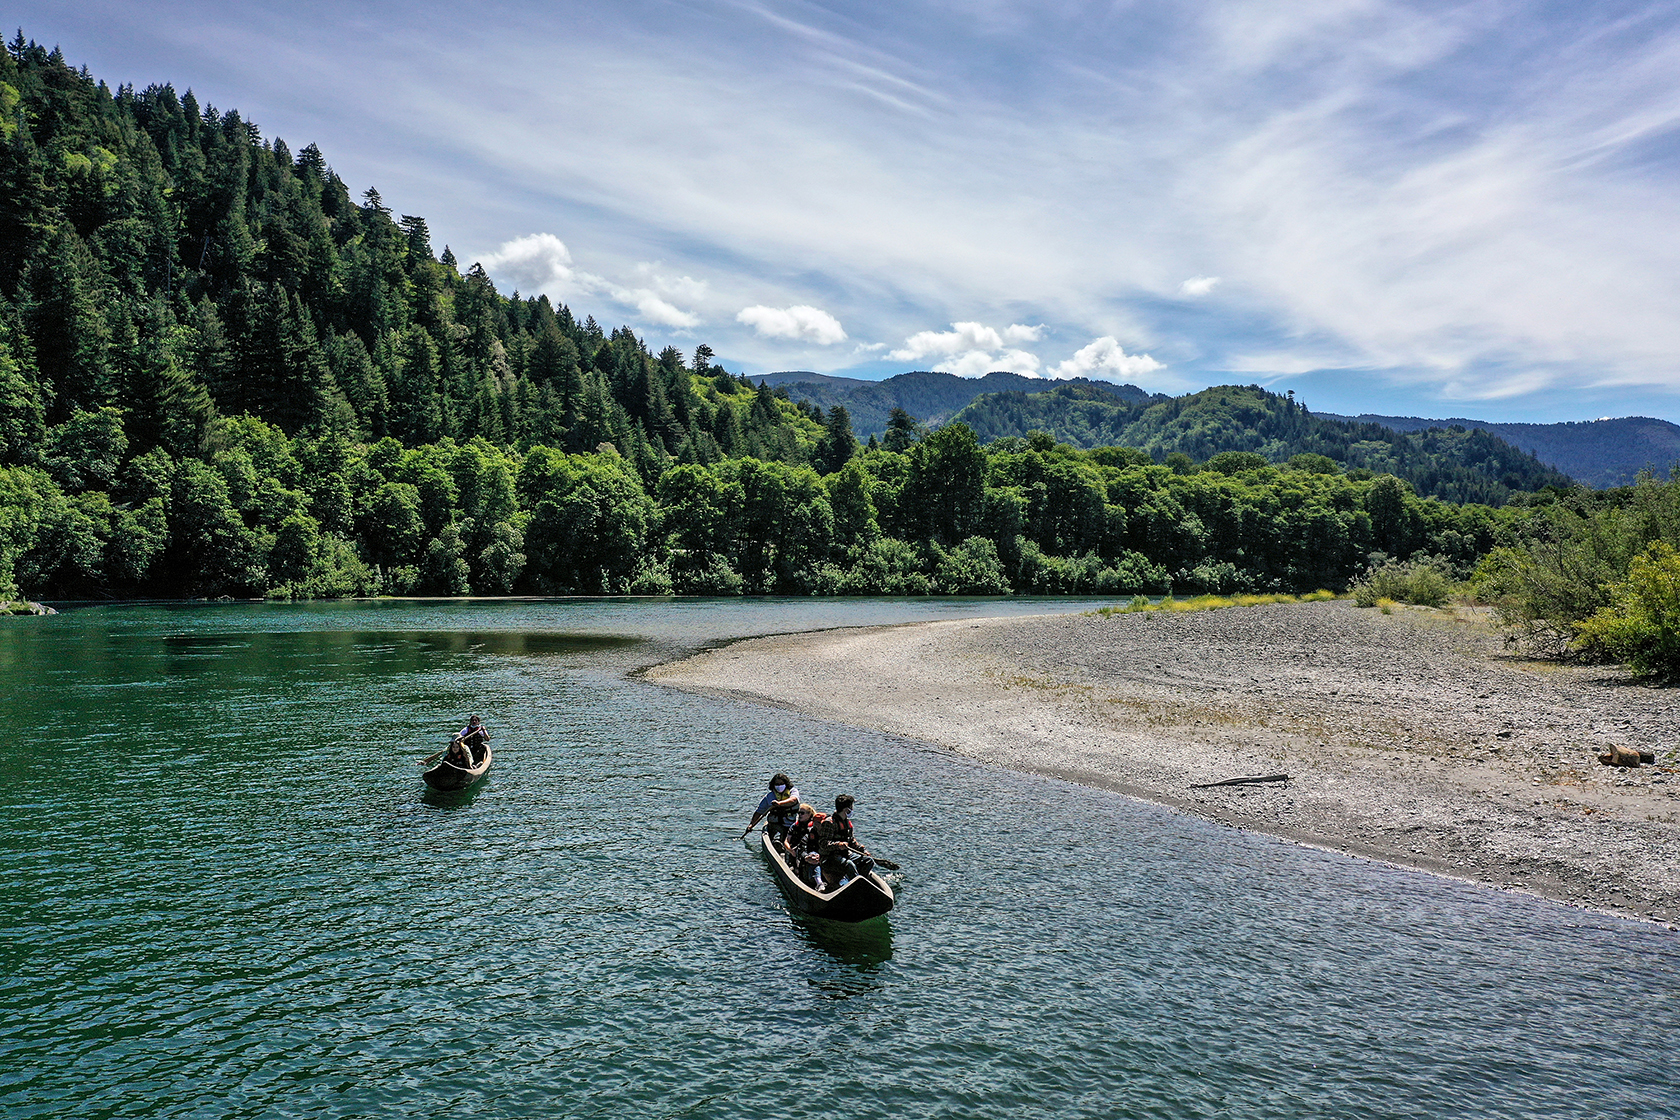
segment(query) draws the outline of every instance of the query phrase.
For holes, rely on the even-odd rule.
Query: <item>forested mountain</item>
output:
[[[1253,452],[1276,464],[1303,453],[1327,456],[1343,469],[1392,474],[1408,481],[1420,493],[1451,501],[1503,504],[1516,492],[1573,485],[1569,478],[1495,436],[1481,431],[1449,430],[1402,433],[1381,425],[1316,417],[1291,399],[1255,387],[1221,386],[1180,397],[1123,402],[1080,386],[1068,385],[1037,393],[1000,393],[977,398],[952,418],[971,426],[983,441],[1039,429],[1079,448],[1122,445],[1140,448],[1159,458],[1179,452],[1198,462],[1223,452]]]
[[[942,424],[980,395],[1003,392],[1038,393],[1058,386],[1077,386],[1116,400],[1132,401],[1156,399],[1138,387],[1080,378],[1063,381],[1053,381],[1006,372],[992,372],[980,378],[964,378],[948,373],[915,371],[876,381],[837,377],[799,371],[787,371],[756,379],[785,391],[795,401],[807,401],[825,410],[841,405],[847,410],[859,439],[885,434],[893,409],[901,409],[929,427]]]
[[[1363,423],[1376,423],[1402,432],[1459,427],[1491,432],[1586,485],[1598,488],[1627,485],[1648,469],[1663,477],[1680,462],[1680,425],[1649,417],[1606,418],[1590,421],[1547,424],[1498,423],[1460,418],[1434,419],[1363,414],[1357,417],[1331,417]]]
[[[1332,428],[1257,390],[1219,390],[1196,399],[1118,401],[1115,387],[1071,385],[1039,396],[993,394],[968,406],[986,432],[1053,429],[981,443],[963,422],[928,431],[899,405],[878,439],[860,447],[845,406],[801,402],[718,367],[708,346],[655,353],[626,326],[609,331],[546,299],[501,295],[482,270],[435,252],[423,217],[394,212],[373,188],[354,194],[313,143],[296,152],[246,119],[163,85],[111,88],[21,35],[0,56],[0,598],[508,593],[942,593],[1290,590],[1343,586],[1377,554],[1431,553],[1464,572],[1493,546],[1522,539],[1552,496],[1544,493],[1499,507],[1443,503],[1382,470],[1406,470],[1424,491],[1503,500],[1509,488],[1562,478],[1509,462],[1490,436],[1398,439],[1387,429]],[[1409,450],[1432,441],[1496,480],[1473,492],[1458,474],[1422,474]],[[954,378],[914,373],[899,384],[937,404]],[[1269,463],[1301,437],[1324,452]],[[1058,401],[1063,413],[1035,415],[1024,401]],[[1139,444],[1078,450],[1071,441]]]

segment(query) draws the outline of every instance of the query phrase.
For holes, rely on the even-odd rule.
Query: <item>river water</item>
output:
[[[765,1117],[1646,1117],[1680,1115],[1680,941],[1669,931],[1298,847],[1093,790],[953,759],[917,743],[656,687],[630,675],[635,668],[726,637],[840,625],[1073,608],[1033,601],[577,601],[91,607],[0,623],[0,686],[11,731],[0,761],[0,1113],[20,1117]],[[792,916],[741,832],[769,771],[787,770],[813,802],[854,792],[860,839],[901,865],[893,914],[852,928]],[[415,764],[476,710],[497,733],[494,771],[467,795],[425,794]]]

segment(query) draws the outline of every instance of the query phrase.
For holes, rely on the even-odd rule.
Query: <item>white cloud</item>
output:
[[[670,324],[727,323],[746,358],[774,362],[778,341],[733,320],[746,304],[821,305],[864,337],[899,338],[926,322],[1047,318],[1059,337],[1121,336],[1185,371],[1225,372],[1290,340],[1339,355],[1338,366],[1382,372],[1387,389],[1506,393],[1522,383],[1486,370],[1546,369],[1549,388],[1680,384],[1680,180],[1672,139],[1680,127],[1680,22],[1671,5],[1422,4],[1377,0],[1191,0],[1144,21],[1127,5],[904,5],[860,22],[833,4],[606,4],[582,31],[528,7],[462,38],[430,34],[449,11],[434,0],[416,0],[372,37],[348,35],[336,18],[283,27],[208,8],[188,22],[142,18],[142,7],[94,0],[69,25],[123,73],[173,59],[176,73],[215,72],[225,99],[294,141],[314,138],[355,188],[376,182],[390,203],[427,216],[438,242],[487,245],[565,214],[590,266],[623,286],[578,271],[560,239],[538,234],[507,243],[483,263],[522,289],[599,295]],[[976,367],[1041,340],[978,328],[911,334],[893,360]],[[637,260],[663,256],[728,296],[676,291],[632,273]],[[276,65],[228,70],[222,60],[252,56]]]
[[[689,328],[699,325],[702,320],[695,314],[681,310],[652,291],[643,290],[617,291],[613,297],[620,302],[632,304],[647,322],[678,328]]]
[[[1132,380],[1143,378],[1164,368],[1163,364],[1147,354],[1128,355],[1113,336],[1102,336],[1077,351],[1071,359],[1059,363],[1051,369],[1050,376],[1059,379],[1082,377],[1112,381],[1121,379]]]
[[[785,339],[814,342],[820,345],[832,345],[845,340],[847,336],[839,321],[827,312],[809,305],[796,305],[781,309],[756,304],[742,310],[736,316],[737,321],[751,326],[761,336],[774,339]]]
[[[953,322],[951,331],[922,331],[908,337],[902,347],[887,354],[887,359],[905,362],[919,362],[933,357],[927,368],[937,372],[948,372],[964,377],[980,377],[995,371],[1008,371],[1036,377],[1042,362],[1034,353],[1017,348],[1019,343],[1037,341],[1043,332],[1042,325],[1012,324],[1001,331],[978,322]]]
[[[915,361],[931,355],[956,355],[979,351],[995,351],[1004,349],[1006,345],[1038,340],[1043,327],[1012,324],[1001,332],[977,322],[954,322],[950,332],[922,331],[907,338],[904,347],[890,352],[888,358],[899,361]]]
[[[495,251],[480,258],[480,263],[495,277],[526,293],[545,293],[558,299],[577,293],[605,297],[625,307],[634,309],[645,323],[684,329],[699,325],[703,319],[671,302],[673,298],[692,302],[705,298],[707,284],[687,276],[665,277],[655,264],[645,263],[635,266],[640,284],[624,286],[600,275],[574,268],[570,251],[561,239],[549,233],[534,233],[506,242]]]
[[[1037,376],[1041,362],[1036,355],[1015,348],[995,353],[984,350],[973,350],[953,355],[931,365],[932,371],[950,373],[967,378],[978,378],[995,371],[1007,371],[1029,376]]]
[[[502,277],[524,291],[537,292],[561,289],[571,284],[575,277],[569,250],[559,238],[549,233],[536,233],[505,242],[498,250],[482,257],[481,262],[487,271]]]

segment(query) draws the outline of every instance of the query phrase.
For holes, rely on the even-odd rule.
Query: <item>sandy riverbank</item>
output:
[[[648,671],[647,678],[671,686],[797,709],[808,714],[926,741],[996,764],[1058,777],[1173,806],[1231,825],[1586,906],[1680,925],[1680,694],[1634,684],[1618,669],[1531,664],[1506,652],[1496,629],[1474,614],[1399,607],[1390,615],[1338,601],[1197,612],[968,620],[821,632],[746,641]],[[1599,766],[1594,755],[1610,742],[1655,752],[1660,765],[1629,771]],[[1277,772],[1293,775],[1289,785],[1189,789],[1191,784]]]

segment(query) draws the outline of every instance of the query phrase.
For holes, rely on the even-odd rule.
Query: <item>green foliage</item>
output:
[[[1386,560],[1374,566],[1350,588],[1355,604],[1361,607],[1371,607],[1383,600],[1433,607],[1443,606],[1449,601],[1454,589],[1452,573],[1446,562],[1440,557],[1417,557],[1405,562]]]
[[[1298,596],[1283,594],[1202,595],[1185,598],[1167,597],[1155,602],[1144,596],[1135,596],[1126,604],[1101,608],[1090,613],[1097,616],[1108,616],[1153,611],[1176,612],[1192,612],[1218,609],[1304,602],[1315,602],[1335,599],[1335,594],[1321,589],[1310,593]]]
[[[1577,641],[1581,626],[1613,603],[1614,588],[1628,579],[1636,558],[1658,543],[1680,547],[1680,475],[1664,482],[1646,474],[1635,486],[1604,492],[1571,491],[1565,497],[1528,507],[1506,534],[1507,540],[1481,560],[1473,576],[1477,597],[1493,605],[1503,621],[1512,626],[1536,651],[1561,658],[1583,650]],[[1601,652],[1609,647],[1600,642],[1590,647]]]
[[[646,549],[656,510],[635,471],[616,452],[571,456],[539,447],[526,457],[518,476],[519,491],[531,512],[524,534],[524,544],[537,589],[549,593],[625,593]]]
[[[919,550],[908,542],[884,536],[861,549],[840,580],[837,590],[840,594],[895,596],[922,596],[930,593],[932,585],[924,570],[924,560]]]
[[[1011,590],[1009,581],[1000,561],[996,545],[986,537],[974,536],[965,540],[955,549],[947,551],[934,544],[935,568],[931,583],[932,589],[939,594],[958,595],[1007,595]]]
[[[1610,602],[1578,625],[1578,648],[1585,654],[1628,662],[1637,674],[1668,681],[1680,679],[1680,553],[1666,541],[1657,541],[1644,553],[1632,559],[1627,578],[1609,587]]]
[[[234,112],[216,112],[166,86],[112,91],[36,44],[18,42],[0,63],[0,453],[0,594],[42,597],[572,593],[705,594],[1162,594],[1174,587],[1229,594],[1347,586],[1374,553],[1438,556],[1456,578],[1483,559],[1483,587],[1568,567],[1563,635],[1602,606],[1634,556],[1680,521],[1669,497],[1639,489],[1600,505],[1481,432],[1416,433],[1324,421],[1261,389],[1228,387],[1174,399],[1085,382],[1036,394],[974,396],[985,389],[1034,387],[1005,373],[972,384],[938,374],[906,373],[875,394],[813,402],[725,370],[703,344],[688,358],[547,300],[502,296],[482,269],[435,256],[424,218],[394,214],[374,189],[354,195],[312,144],[296,155]],[[1558,565],[1543,555],[1549,542],[1583,562]],[[966,404],[965,423],[921,424]],[[860,449],[853,417],[881,435]],[[1507,505],[1514,489],[1556,486]]]
[[[1515,493],[1548,486],[1571,487],[1570,479],[1488,432],[1457,428],[1402,433],[1378,424],[1316,417],[1292,400],[1255,387],[1221,386],[1181,397],[1122,400],[1089,386],[1069,385],[1035,393],[1011,392],[979,396],[951,419],[969,424],[984,441],[1035,429],[1054,433],[1055,439],[1082,448],[1125,445],[1159,458],[1178,473],[1187,473],[1196,461],[1219,473],[1236,474],[1284,462],[1293,470],[1321,473],[1357,469],[1398,476],[1420,493],[1452,501],[1503,504]]]

